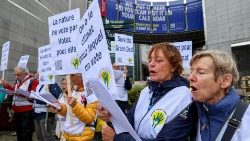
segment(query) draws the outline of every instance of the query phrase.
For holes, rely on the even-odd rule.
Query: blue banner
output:
[[[151,32],[151,22],[152,24],[151,19],[151,2],[143,1],[138,1],[136,6],[135,13],[135,20],[136,18],[135,28],[136,32],[140,32],[147,33]]]
[[[118,6],[119,8],[117,1],[118,0],[107,0],[106,3],[106,10],[107,14],[106,12],[107,16],[106,14],[108,20],[117,20],[118,18]]]
[[[195,0],[196,1],[192,0],[193,1],[189,0],[187,4],[187,17],[188,29],[189,31],[196,30],[200,30],[204,28],[203,20],[202,9],[202,1],[198,0],[199,1]]]
[[[120,7],[119,16],[119,20],[134,20],[134,10],[133,10],[134,8],[135,0],[120,0]]]
[[[170,32],[184,32],[185,30],[185,15],[184,10],[185,12],[185,7],[183,1],[173,1],[175,2],[170,2],[168,11],[169,17],[169,24]]]
[[[167,22],[168,24],[167,15],[167,3],[165,2],[153,2],[152,15],[152,21],[153,25],[152,30],[153,33],[167,33],[168,31],[168,26]]]

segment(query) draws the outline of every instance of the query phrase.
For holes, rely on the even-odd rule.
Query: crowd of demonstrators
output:
[[[65,140],[74,141],[90,141],[94,138],[95,130],[94,126],[94,122],[96,118],[97,104],[96,98],[90,96],[86,96],[86,92],[84,91],[84,87],[81,74],[71,74],[71,80],[73,88],[72,96],[69,96],[69,91],[66,99],[67,103],[60,103],[62,108],[58,110],[52,107],[50,107],[51,111],[55,111],[62,116],[66,118],[63,124],[62,125],[63,132],[63,136]]]
[[[197,119],[196,107],[192,101],[191,93],[190,93],[188,81],[180,76],[183,70],[182,63],[182,59],[180,54],[178,50],[173,45],[166,43],[160,43],[153,45],[149,52],[148,57],[149,62],[148,65],[150,77],[150,81],[148,82],[148,86],[142,90],[138,100],[130,110],[126,114],[127,118],[137,133],[139,137],[143,140],[162,140],[167,141],[173,140],[180,141],[187,140],[189,136],[195,128]],[[102,127],[102,139],[105,141],[125,141],[134,140],[132,136],[128,133],[115,134],[114,130],[107,125]],[[108,122],[111,117],[109,111],[100,105],[98,107],[98,116],[104,120]]]
[[[13,105],[12,107],[14,111],[14,115],[15,127],[18,141],[32,141],[33,129],[34,122],[33,119],[33,100],[23,96],[19,94],[15,94],[13,98]],[[16,76],[16,80],[14,86],[12,86],[7,82],[3,80],[1,80],[1,84],[2,84],[4,88],[8,89],[14,91],[12,90],[20,89],[31,92],[32,90],[35,91],[38,84],[38,80],[37,79],[33,79],[31,75],[30,76],[29,71],[27,68],[21,67],[15,67],[14,70],[14,75]]]
[[[192,58],[190,62],[191,69],[187,80],[180,75],[183,71],[181,55],[177,48],[168,43],[158,43],[153,45],[148,54],[148,67],[150,76],[146,87],[142,90],[138,99],[130,110],[126,111],[128,106],[128,96],[127,91],[131,89],[132,85],[127,74],[127,68],[113,63],[113,66],[116,84],[118,91],[115,98],[117,103],[125,114],[128,120],[142,141],[185,141],[189,140],[204,141],[246,141],[250,140],[249,128],[250,114],[250,110],[249,105],[241,101],[239,96],[233,87],[239,79],[239,75],[236,64],[232,56],[223,51],[209,50],[197,52]],[[61,141],[98,141],[101,139],[104,141],[134,141],[135,139],[127,132],[116,134],[109,121],[112,116],[108,109],[104,109],[97,101],[94,95],[88,95],[85,90],[81,74],[70,74],[71,91],[67,90],[67,80],[63,77],[60,89],[57,83],[48,85],[38,84],[38,74],[32,76],[27,68],[21,67],[15,67],[14,72],[16,79],[14,87],[4,80],[0,80],[0,84],[5,88],[13,91],[19,89],[36,92],[37,94],[50,93],[58,99],[59,109],[56,108],[41,101],[28,98],[14,92],[12,104],[14,112],[14,118],[17,136],[17,141],[32,141],[33,127],[35,122],[35,129],[38,141],[51,141],[56,140],[50,130],[55,130],[57,135]],[[50,118],[48,110],[57,114],[57,124],[56,129],[50,127]],[[107,125],[104,121],[108,122]]]
[[[128,100],[128,90],[130,90],[132,89],[132,85],[130,80],[127,74],[127,68],[125,65],[123,68],[115,63],[113,63],[113,67],[115,79],[117,89],[117,93],[115,97],[116,101],[116,102],[122,111],[125,113],[128,107],[129,107]]]
[[[35,127],[35,131],[37,136],[37,140],[40,141],[53,141],[55,140],[54,136],[51,131],[52,129],[53,131],[52,127],[53,123],[55,120],[54,116],[56,116],[52,113],[48,112],[47,108],[47,104],[45,102],[36,99],[35,101],[34,99],[34,115]],[[45,94],[49,93],[53,95],[57,99],[62,92],[61,89],[56,82],[55,84],[54,84],[50,84],[46,85],[38,84],[36,91],[37,94]]]
[[[193,98],[196,102],[198,109],[199,117],[198,124],[197,137],[197,141],[236,141],[249,141],[250,139],[249,128],[250,130],[250,109],[248,105],[240,102],[240,97],[232,86],[237,82],[239,78],[239,74],[234,60],[228,53],[221,51],[210,50],[199,52],[193,56],[190,63],[191,67],[191,73],[189,77],[191,90]],[[245,114],[243,109],[246,109]],[[236,108],[241,110],[235,110]],[[240,117],[241,114],[244,117]]]

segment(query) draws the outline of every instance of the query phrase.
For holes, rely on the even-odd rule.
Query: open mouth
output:
[[[156,72],[157,71],[150,70],[149,73],[151,74],[155,74]]]
[[[192,92],[196,91],[198,89],[196,87],[192,86],[190,86]]]

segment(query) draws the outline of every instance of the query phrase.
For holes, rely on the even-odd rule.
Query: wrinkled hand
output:
[[[58,109],[55,107],[51,105],[48,105],[48,111],[54,113],[58,113],[59,109],[60,111],[61,109],[62,108]],[[57,101],[54,103],[60,105],[61,108],[64,104],[60,103]]]
[[[114,140],[115,132],[112,128],[107,125],[103,125],[102,128],[102,132],[101,130],[102,134],[102,140],[105,141],[113,141]]]
[[[111,115],[108,110],[104,109],[100,104],[98,101],[97,108],[97,113],[98,117],[107,122],[110,120],[111,116]]]
[[[76,101],[75,98],[71,97],[67,97],[67,101],[70,106],[73,107],[76,105]]]
[[[1,79],[0,82],[0,84],[4,85],[8,84],[7,81],[6,81],[3,79]]]

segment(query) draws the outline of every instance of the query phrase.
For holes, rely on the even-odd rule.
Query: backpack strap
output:
[[[39,92],[41,92],[41,91],[44,86],[43,84],[39,89]]]
[[[221,140],[222,141],[230,141],[234,134],[237,128],[238,130],[239,126],[240,128],[241,120],[245,112],[248,107],[249,104],[245,102],[241,101],[237,103],[237,105],[233,114],[231,118],[229,119],[227,128],[226,129]]]

